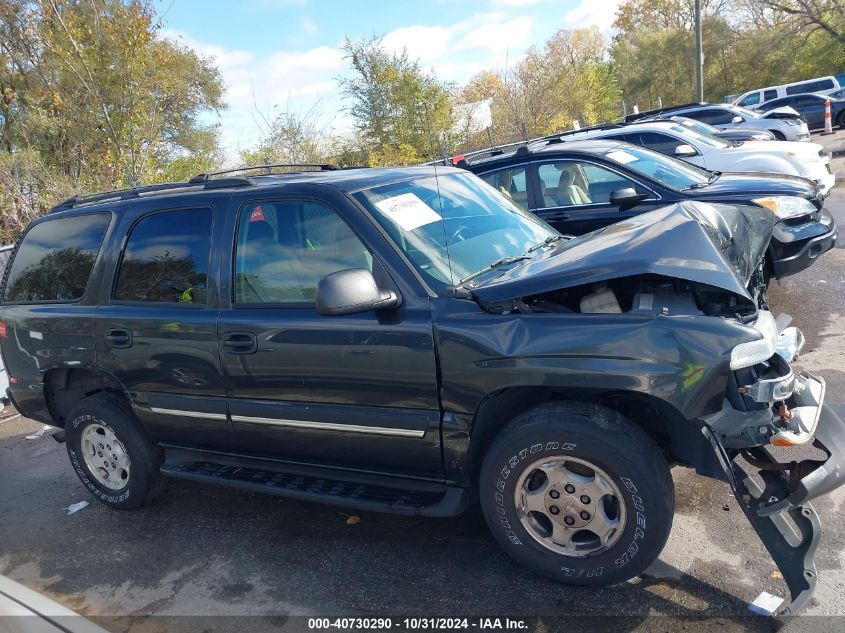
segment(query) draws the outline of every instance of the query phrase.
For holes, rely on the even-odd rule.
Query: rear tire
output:
[[[521,565],[558,581],[572,584],[602,586],[620,583],[641,573],[659,556],[670,533],[674,511],[674,487],[666,460],[652,439],[619,413],[601,406],[584,403],[557,402],[540,405],[518,416],[500,433],[487,452],[480,473],[479,491],[482,510],[492,534],[504,550]]]
[[[782,141],[786,141],[786,137],[782,132],[775,130],[770,130],[771,134],[772,133],[776,140]]]
[[[129,510],[144,506],[160,493],[164,485],[164,481],[159,471],[163,456],[163,450],[152,442],[124,399],[113,394],[101,393],[85,398],[74,406],[68,416],[65,430],[67,451],[74,469],[82,482],[99,501],[113,508]]]

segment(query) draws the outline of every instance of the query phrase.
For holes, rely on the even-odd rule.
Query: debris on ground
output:
[[[66,508],[67,512],[67,516],[73,514],[83,509],[89,505],[89,501],[81,501],[76,503],[75,503]]]
[[[748,605],[748,609],[752,612],[760,615],[771,616],[775,614],[777,610],[783,602],[783,599],[777,596],[764,591],[752,602]]]
[[[51,428],[49,425],[44,425],[41,429],[34,434],[25,437],[27,440],[31,440],[38,439],[44,436],[47,431]]]

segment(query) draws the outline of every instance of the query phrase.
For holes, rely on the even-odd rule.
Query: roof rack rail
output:
[[[198,174],[191,178],[188,182],[196,184],[208,182],[214,176],[241,172],[245,171],[266,170],[266,175],[272,175],[272,170],[278,168],[286,168],[289,172],[304,171],[332,171],[340,169],[337,166],[329,164],[322,164],[296,163],[286,164],[281,163],[277,164],[268,164],[242,167]]]
[[[563,137],[571,136],[586,132],[609,129],[614,129],[623,127],[622,123],[605,122],[590,126],[559,132],[536,139],[530,142],[536,144],[541,142],[552,143],[563,142]]]
[[[525,147],[534,140],[520,141],[475,150],[456,155],[450,158],[427,162],[422,164],[422,166],[445,165],[461,166],[461,163],[468,164],[473,161],[470,159],[484,158],[501,155],[513,151],[518,151]]]
[[[148,194],[164,193],[184,189],[214,189],[226,187],[254,186],[255,182],[247,178],[227,178],[219,179],[207,183],[203,182],[170,182],[109,191],[85,195],[73,196],[61,202],[50,209],[49,213],[54,213],[82,206],[108,201],[119,201],[143,197]]]
[[[647,117],[651,117],[660,114],[668,113],[692,107],[712,105],[708,102],[692,102],[688,103],[643,111],[636,113],[632,113],[628,114],[623,117],[624,122],[628,123],[634,121]]]

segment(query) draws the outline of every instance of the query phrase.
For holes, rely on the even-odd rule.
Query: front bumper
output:
[[[807,268],[820,256],[837,245],[838,228],[834,220],[828,211],[823,209],[818,220],[814,220],[800,225],[790,225],[785,222],[780,222],[775,225],[769,256],[771,261],[774,278],[781,278],[795,274]]]
[[[778,352],[770,363],[775,370],[751,385],[738,387],[744,401],[752,404],[748,411],[739,411],[726,400],[723,410],[705,418],[702,431],[709,441],[740,506],[778,567],[790,592],[790,600],[782,605],[776,615],[782,617],[794,615],[805,606],[815,589],[817,574],[814,557],[823,531],[818,516],[809,502],[845,484],[845,423],[824,403],[825,385],[823,380],[806,372],[794,374],[789,364],[804,338],[795,328],[787,328],[782,334]]]

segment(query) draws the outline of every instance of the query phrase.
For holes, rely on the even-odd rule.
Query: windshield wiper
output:
[[[563,239],[565,237],[562,235],[551,235],[541,242],[530,247],[527,252],[531,253],[539,249],[551,244],[556,241]]]
[[[706,183],[702,182],[694,183],[688,186],[683,189],[684,191],[689,190],[698,189],[706,187],[716,181],[723,173],[719,171],[713,171],[709,177]]]
[[[501,266],[506,265],[520,261],[531,259],[528,255],[521,255],[519,256],[515,256],[503,257],[495,261],[489,265],[459,280],[459,284],[462,284],[480,275],[495,269]]]

